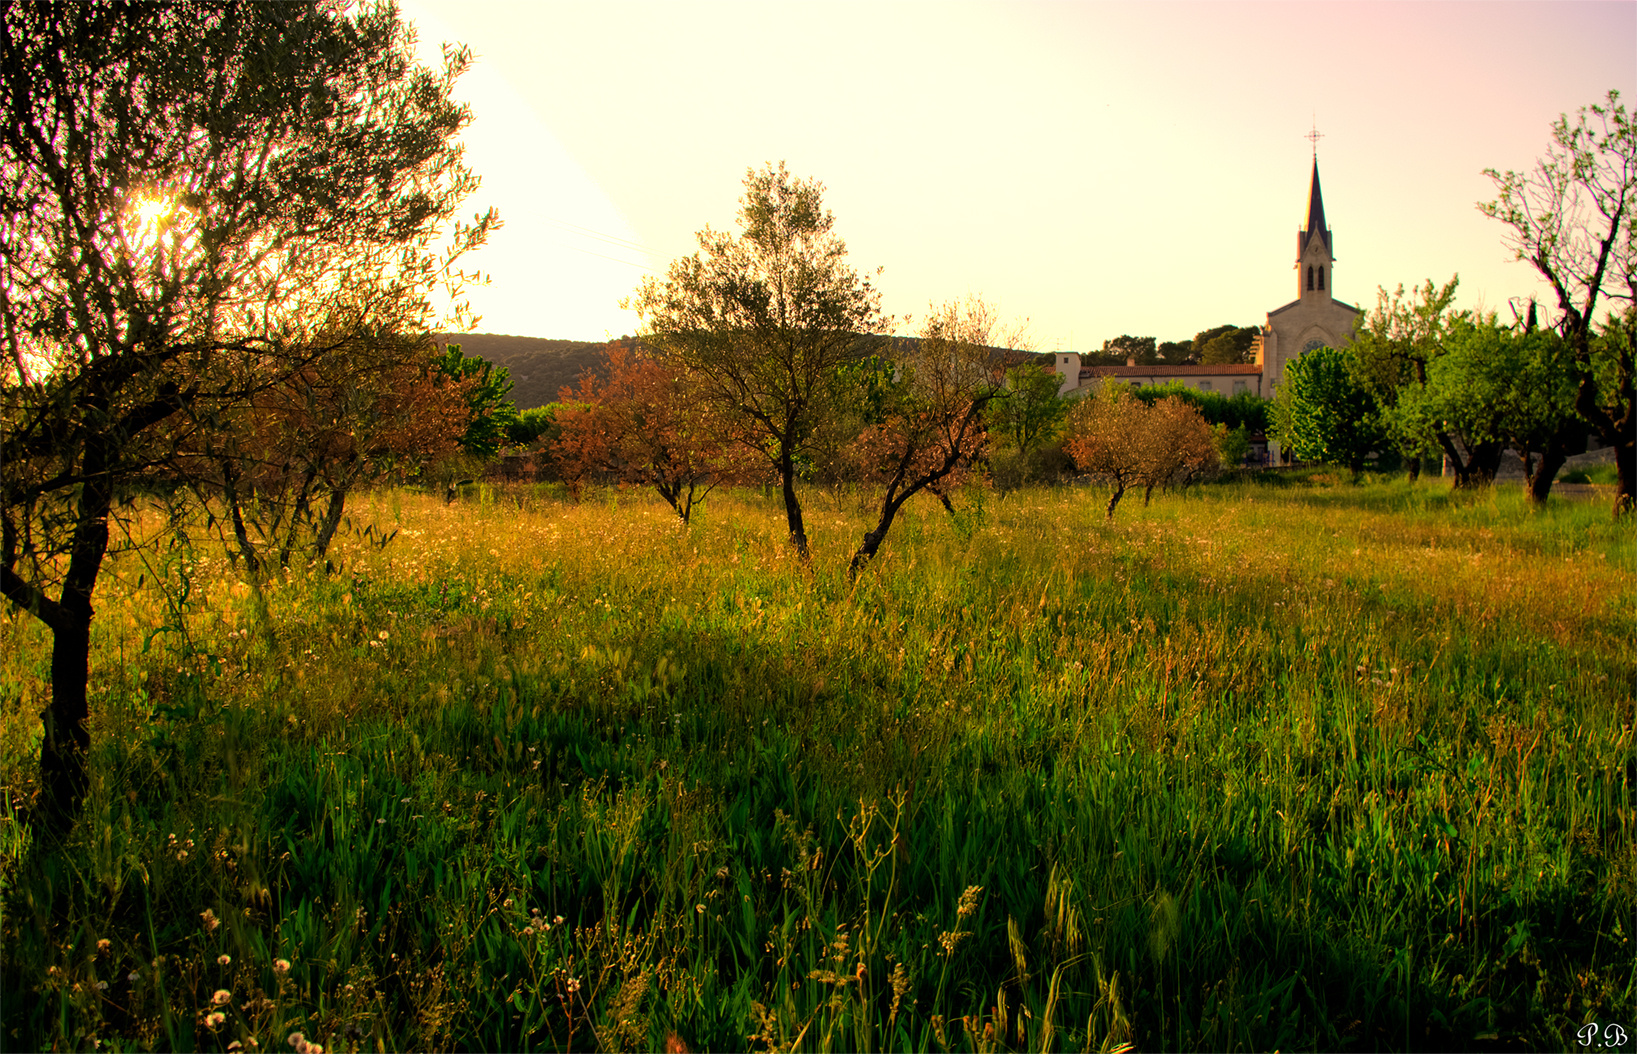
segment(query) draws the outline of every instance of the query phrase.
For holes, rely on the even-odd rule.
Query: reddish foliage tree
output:
[[[1111,518],[1126,489],[1143,485],[1146,505],[1155,487],[1189,479],[1217,464],[1216,448],[1210,427],[1197,410],[1179,398],[1167,397],[1150,406],[1133,396],[1128,386],[1109,378],[1099,390],[1076,405],[1069,415],[1065,448],[1079,470],[1098,477],[1114,488],[1105,512]]]
[[[287,567],[297,547],[307,548],[312,559],[323,559],[344,516],[346,497],[358,487],[388,474],[412,472],[428,461],[454,454],[468,422],[467,393],[473,381],[450,378],[433,367],[429,348],[407,338],[379,338],[366,342],[351,342],[260,392],[222,427],[197,431],[184,462],[189,481],[207,497],[222,495],[238,554],[253,575],[272,562]]]
[[[577,499],[586,479],[601,477],[653,487],[687,524],[694,508],[721,482],[751,479],[758,466],[730,422],[694,392],[688,374],[642,354],[638,348],[616,341],[608,350],[608,382],[600,383],[594,374],[585,375],[578,389],[563,389],[559,400],[566,405],[557,415],[560,433],[553,450],[559,472]]]

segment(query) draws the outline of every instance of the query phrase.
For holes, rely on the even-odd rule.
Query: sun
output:
[[[155,197],[145,197],[138,202],[134,210],[138,222],[144,226],[157,224],[162,217],[171,210],[171,203],[163,198]]]

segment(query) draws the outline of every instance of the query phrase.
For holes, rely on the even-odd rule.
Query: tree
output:
[[[1105,511],[1110,520],[1126,489],[1141,479],[1142,465],[1138,452],[1140,444],[1137,438],[1148,412],[1148,406],[1132,395],[1130,387],[1107,377],[1096,391],[1081,399],[1071,410],[1065,426],[1065,448],[1078,470],[1103,480],[1114,488]]]
[[[979,455],[986,444],[985,407],[1002,393],[1002,369],[989,350],[998,322],[993,306],[975,298],[943,305],[931,312],[915,342],[898,342],[892,359],[878,375],[879,420],[857,440],[862,460],[881,489],[876,525],[864,536],[849,565],[849,576],[855,578],[866,562],[877,553],[902,505],[923,489],[934,488]],[[1021,332],[1015,331],[1001,339],[1010,348],[1021,343]]]
[[[476,187],[453,138],[470,116],[449,94],[469,58],[463,50],[447,51],[440,73],[413,66],[410,32],[390,6],[344,9],[325,4],[159,6],[91,3],[4,6],[0,50],[4,97],[0,138],[0,334],[7,358],[0,439],[0,593],[52,630],[52,699],[43,715],[42,812],[58,831],[71,824],[85,788],[87,693],[93,593],[107,552],[114,503],[137,480],[176,478],[178,454],[258,397],[329,357],[343,356],[359,334],[424,331],[430,315],[426,294],[436,281],[460,282],[451,261],[484,240],[493,214],[456,226],[443,256],[433,253],[462,198]]]
[[[1374,398],[1353,376],[1345,352],[1330,348],[1319,348],[1306,353],[1286,366],[1285,378],[1275,397],[1276,431],[1297,459],[1347,465],[1355,481],[1361,473],[1366,455],[1386,438]]]
[[[988,404],[988,424],[991,430],[1015,447],[1024,479],[1028,476],[1028,467],[1034,454],[1055,437],[1069,409],[1068,401],[1059,397],[1060,380],[1056,374],[1030,362],[1009,367],[1005,373],[1004,390]]]
[[[220,496],[233,537],[230,547],[253,577],[273,563],[286,568],[297,550],[305,550],[312,561],[323,560],[344,515],[346,499],[354,490],[390,474],[409,475],[428,461],[453,455],[469,427],[471,378],[452,379],[439,368],[426,339],[392,334],[353,334],[332,351],[217,418],[218,428],[197,430],[180,449],[179,469],[203,502]]]
[[[1251,348],[1260,331],[1259,326],[1243,327],[1226,326],[1198,335],[1194,343],[1200,362],[1207,364],[1245,364],[1251,361]]]
[[[1406,390],[1395,409],[1396,427],[1423,444],[1438,434],[1458,437],[1460,446],[1498,458],[1500,450],[1510,446],[1524,458],[1529,498],[1537,504],[1545,502],[1552,482],[1567,456],[1586,449],[1586,427],[1574,410],[1575,386],[1573,364],[1565,342],[1554,330],[1516,329],[1500,325],[1494,315],[1462,315],[1451,320],[1444,338],[1444,352],[1426,363],[1426,383]]]
[[[1429,279],[1408,298],[1402,284],[1392,293],[1381,287],[1376,308],[1359,319],[1348,352],[1349,368],[1355,380],[1378,405],[1386,436],[1412,464],[1412,479],[1418,474],[1420,458],[1433,453],[1442,454],[1454,473],[1454,486],[1464,488],[1492,480],[1503,449],[1498,443],[1469,443],[1463,436],[1450,430],[1439,417],[1422,419],[1426,403],[1421,397],[1428,383],[1429,364],[1445,353],[1445,338],[1451,324],[1461,314],[1450,310],[1459,281],[1456,275],[1439,288]]]
[[[1121,336],[1104,341],[1100,355],[1100,360],[1113,365],[1124,365],[1130,362],[1140,365],[1153,365],[1158,362],[1157,341],[1152,337],[1136,337],[1128,335]]]
[[[460,450],[471,459],[488,460],[497,456],[518,417],[516,407],[508,397],[513,388],[508,369],[495,367],[484,359],[464,355],[461,344],[446,344],[444,355],[434,359],[433,364],[440,373],[464,391],[467,410],[465,428],[459,439]]]
[[[1205,472],[1215,470],[1220,463],[1216,439],[1210,426],[1198,410],[1177,397],[1167,397],[1145,408],[1140,417],[1131,449],[1138,463],[1137,479],[1144,487],[1144,506],[1150,503],[1153,490],[1157,487],[1187,482]]]
[[[1614,513],[1629,513],[1637,500],[1637,332],[1618,320],[1637,307],[1637,237],[1633,231],[1633,213],[1637,208],[1637,127],[1616,92],[1611,89],[1604,104],[1580,108],[1573,121],[1562,114],[1552,127],[1552,142],[1530,172],[1484,170],[1499,191],[1497,199],[1478,205],[1481,211],[1510,228],[1504,240],[1517,259],[1529,261],[1552,288],[1562,315],[1557,325],[1572,354],[1576,375],[1576,411],[1614,452],[1618,478]],[[1594,330],[1598,311],[1605,301],[1615,302],[1605,330],[1616,330],[1623,339],[1599,341]]]
[[[749,477],[752,469],[742,445],[734,441],[727,423],[712,407],[696,399],[687,375],[619,343],[612,343],[607,351],[609,383],[601,386],[594,374],[586,374],[573,404],[563,407],[558,414],[559,435],[554,446],[560,470],[577,494],[584,478],[600,476],[653,487],[687,524],[695,507],[720,483]]]
[[[701,251],[671,264],[664,282],[648,278],[625,304],[644,321],[643,341],[663,360],[691,373],[700,398],[737,423],[741,439],[768,460],[781,485],[791,544],[805,562],[810,554],[795,483],[817,418],[839,397],[843,366],[859,361],[879,348],[891,321],[880,312],[880,297],[874,286],[846,263],[846,245],[834,231],[834,216],[822,206],[822,183],[791,178],[782,163],[747,172],[739,213],[738,238],[706,228],[697,235]]]

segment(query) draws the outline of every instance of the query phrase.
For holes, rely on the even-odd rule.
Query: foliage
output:
[[[1557,326],[1570,347],[1577,371],[1576,411],[1614,450],[1619,479],[1614,506],[1617,515],[1630,512],[1637,501],[1637,332],[1627,325],[1623,342],[1604,342],[1607,366],[1594,363],[1595,328],[1599,306],[1612,307],[1616,319],[1637,309],[1637,239],[1632,218],[1637,209],[1637,123],[1612,89],[1604,104],[1580,108],[1573,121],[1562,114],[1552,127],[1552,142],[1530,172],[1484,170],[1495,184],[1499,197],[1478,207],[1508,227],[1505,242],[1518,259],[1530,262],[1553,290],[1561,316]]]
[[[1585,1021],[1633,1021],[1632,662],[1633,539],[1587,504],[1558,500],[1531,514],[1515,490],[1471,495],[1430,484],[1292,485],[1280,480],[1199,487],[1108,523],[1095,496],[1071,487],[990,498],[987,521],[964,538],[932,503],[907,505],[893,546],[849,587],[839,560],[796,574],[779,503],[736,492],[713,495],[714,514],[686,530],[657,498],[572,506],[514,491],[486,504],[384,491],[372,516],[400,531],[387,550],[340,538],[344,575],[278,575],[258,602],[192,523],[197,547],[115,555],[102,592],[94,662],[107,692],[92,732],[95,773],[84,821],[63,846],[48,845],[0,812],[0,1026],[8,1049],[288,1047],[291,1032],[328,1049],[661,1049],[672,1032],[694,1050],[787,1047],[950,1049],[1458,1049],[1482,1043],[1562,1050]],[[11,803],[27,792],[50,640],[13,613],[0,629],[0,780]],[[814,547],[845,552],[869,522],[843,512],[813,518]],[[154,571],[194,589],[177,610]],[[159,515],[139,528],[176,538]]]
[[[425,344],[412,338],[384,334],[338,338],[335,350],[251,397],[236,413],[220,415],[218,428],[197,433],[181,446],[178,467],[202,504],[219,498],[226,515],[217,519],[217,529],[232,532],[229,546],[254,578],[272,567],[288,567],[296,551],[315,562],[324,560],[351,493],[391,476],[402,479],[416,474],[425,464],[453,455],[468,424],[468,392],[476,380],[449,382],[437,368]]]
[[[981,456],[988,442],[984,421],[986,407],[1003,393],[1000,373],[989,352],[995,342],[1013,349],[1021,344],[1021,328],[1001,337],[995,332],[999,323],[994,307],[976,297],[944,304],[930,312],[915,342],[897,342],[889,369],[881,370],[871,388],[878,393],[876,418],[857,440],[858,460],[879,491],[875,526],[866,532],[848,567],[853,578],[879,549],[904,503],[925,488],[941,494],[959,481],[960,474]]]
[[[1572,358],[1566,342],[1551,330],[1518,331],[1500,325],[1494,316],[1461,315],[1450,321],[1443,342],[1443,352],[1426,363],[1424,384],[1405,388],[1390,418],[1395,429],[1411,448],[1436,448],[1440,434],[1459,436],[1466,449],[1509,447],[1522,453],[1560,450],[1557,460],[1544,462],[1544,470],[1554,476],[1564,456],[1585,450],[1584,434],[1574,409],[1576,383]],[[1579,434],[1578,449],[1568,448],[1564,438],[1571,432]]]
[[[520,411],[515,419],[508,425],[506,436],[508,443],[516,446],[529,447],[544,439],[548,442],[556,438],[555,416],[561,405],[554,402],[549,404]]]
[[[729,421],[697,397],[688,376],[625,345],[614,342],[607,350],[607,385],[599,384],[596,374],[586,374],[572,404],[561,405],[556,415],[558,435],[551,448],[558,471],[577,498],[585,480],[598,477],[652,486],[687,524],[695,506],[722,482],[752,480],[758,467],[735,436]]]
[[[448,343],[442,356],[433,360],[437,371],[464,390],[467,410],[466,427],[459,441],[462,452],[468,457],[481,460],[495,457],[517,419],[517,410],[508,398],[513,386],[506,368],[496,368],[484,359],[465,356],[460,344]]]
[[[1110,520],[1127,487],[1144,486],[1146,506],[1156,487],[1185,482],[1219,466],[1212,429],[1196,409],[1177,397],[1162,398],[1151,404],[1137,397],[1130,387],[1108,378],[1096,392],[1077,403],[1071,412],[1066,426],[1065,449],[1079,470],[1111,485],[1112,491],[1105,513]]]
[[[1156,340],[1152,337],[1134,337],[1127,334],[1104,341],[1100,353],[1093,353],[1090,357],[1096,364],[1125,365],[1130,361],[1138,365],[1151,365],[1158,362]]]
[[[1230,325],[1202,332],[1196,336],[1193,346],[1199,362],[1209,365],[1216,364],[1247,364],[1252,361],[1251,350],[1255,339],[1260,333],[1260,326],[1236,327]]]
[[[1250,391],[1237,392],[1230,396],[1220,392],[1199,390],[1177,381],[1161,385],[1146,385],[1133,390],[1133,395],[1150,406],[1161,399],[1176,398],[1193,407],[1212,425],[1222,425],[1232,429],[1244,429],[1250,432],[1265,432],[1270,428],[1269,409],[1271,402]]]
[[[1285,375],[1274,400],[1275,432],[1297,459],[1347,465],[1356,481],[1368,454],[1384,441],[1386,434],[1380,422],[1379,408],[1369,391],[1354,378],[1347,351],[1320,347],[1287,364]]]
[[[390,6],[344,9],[318,4],[174,6],[76,3],[4,6],[0,58],[5,87],[0,142],[0,325],[6,344],[0,472],[4,487],[0,587],[10,602],[48,625],[58,643],[41,760],[46,815],[58,828],[69,822],[84,788],[86,685],[92,605],[118,502],[135,484],[172,487],[180,450],[199,449],[253,398],[321,361],[344,357],[354,337],[423,331],[431,318],[426,294],[441,279],[459,287],[452,261],[484,239],[494,216],[451,227],[458,202],[476,186],[453,138],[470,116],[449,94],[469,56],[451,48],[439,73],[413,65],[410,32]]]
[[[626,304],[644,321],[642,339],[662,360],[688,371],[701,399],[738,423],[738,431],[768,462],[781,483],[792,547],[805,560],[809,547],[796,485],[811,433],[829,404],[840,401],[841,368],[873,353],[890,321],[881,314],[879,292],[847,263],[845,242],[834,232],[834,216],[822,206],[822,183],[792,178],[782,164],[748,171],[739,212],[739,238],[705,228],[697,235],[701,251],[672,263],[663,282],[648,277]]]
[[[1054,439],[1069,409],[1069,402],[1058,397],[1061,381],[1057,375],[1036,365],[1026,363],[1007,368],[1005,372],[1004,392],[988,404],[987,417],[990,430],[1002,438],[1026,458]]]
[[[1212,427],[1212,439],[1220,465],[1224,468],[1236,468],[1242,464],[1251,451],[1251,441],[1247,430],[1242,426],[1230,429],[1225,424],[1219,424]]]

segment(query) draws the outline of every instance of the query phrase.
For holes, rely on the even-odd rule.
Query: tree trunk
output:
[[[312,559],[316,561],[325,557],[343,515],[346,493],[346,489],[338,487],[332,490],[325,517],[315,538]]]
[[[1538,461],[1531,468],[1526,480],[1526,494],[1531,504],[1539,506],[1546,503],[1551,487],[1557,474],[1565,462],[1567,457],[1562,444],[1554,440],[1541,455]]]
[[[94,611],[91,601],[109,540],[108,517],[112,500],[111,490],[100,477],[103,459],[91,450],[84,461],[89,482],[83,484],[77,511],[77,523],[61,597],[46,620],[53,633],[51,669],[52,696],[42,715],[43,732],[40,757],[41,803],[48,831],[59,836],[68,834],[75,822],[88,787],[87,769],[90,740],[87,726],[90,632]]]
[[[1617,486],[1613,512],[1616,517],[1631,514],[1637,504],[1637,441],[1628,435],[1621,443],[1615,445],[1615,460],[1617,472]]]
[[[804,563],[810,560],[809,546],[803,523],[802,513],[795,487],[795,467],[792,453],[787,449],[781,456],[779,465],[783,497],[785,505],[789,530],[789,539],[798,556]]]
[[[1111,520],[1114,517],[1115,509],[1121,498],[1126,488],[1123,481],[1117,481],[1115,484],[1115,489],[1108,503],[1106,511],[1106,517]]]
[[[1407,459],[1408,471],[1408,480],[1413,483],[1417,481],[1420,473],[1421,465],[1421,458],[1418,452],[1417,454]]]
[[[239,476],[238,470],[232,459],[224,459],[221,463],[224,487],[224,496],[228,506],[233,531],[240,554],[245,561],[248,574],[253,578],[260,574],[261,562],[250,539],[243,515],[237,487]]]
[[[1469,459],[1469,466],[1473,483],[1484,486],[1492,485],[1498,472],[1504,452],[1504,445],[1499,442],[1484,442],[1472,447]]]

